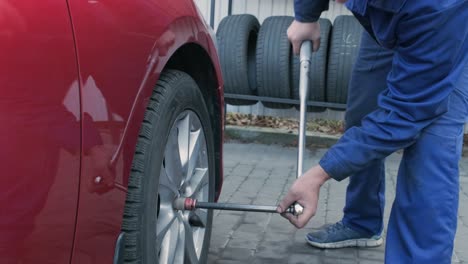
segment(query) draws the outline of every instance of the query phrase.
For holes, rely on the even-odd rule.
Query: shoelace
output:
[[[337,233],[335,232],[340,231],[346,228],[342,223],[341,220],[340,222],[336,222],[338,223],[332,225],[327,228],[327,232],[330,233]]]

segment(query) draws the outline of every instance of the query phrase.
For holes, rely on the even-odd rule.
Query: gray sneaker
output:
[[[376,247],[382,245],[383,241],[382,237],[379,235],[372,236],[368,236],[351,229],[347,227],[340,221],[332,225],[327,226],[318,231],[310,233],[306,235],[306,242],[315,247],[322,248],[333,248],[356,247]]]

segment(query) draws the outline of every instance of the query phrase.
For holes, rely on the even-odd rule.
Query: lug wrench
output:
[[[173,203],[173,209],[185,211],[186,210],[190,211],[198,209],[212,209],[217,210],[240,211],[256,212],[271,213],[276,213],[277,206],[261,205],[240,204],[228,203],[201,202],[199,202],[195,199],[189,198],[184,198],[182,197],[177,199]],[[285,211],[297,216],[302,214],[303,208],[298,204],[293,204]]]
[[[300,103],[299,134],[296,179],[300,177],[303,173],[303,160],[305,144],[306,118],[309,81],[309,75],[312,50],[312,44],[309,40],[302,43],[300,51],[300,74],[299,91]],[[180,197],[173,202],[173,208],[177,210],[185,210],[206,209],[238,211],[263,212],[266,213],[277,213],[276,208],[278,206],[256,205],[239,204],[229,203],[199,202],[196,199]],[[303,206],[298,203],[295,203],[288,208],[287,208],[286,212],[298,216],[303,213]]]

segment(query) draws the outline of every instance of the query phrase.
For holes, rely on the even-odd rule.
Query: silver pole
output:
[[[277,206],[259,205],[241,204],[223,203],[201,202],[196,202],[195,207],[196,208],[216,210],[240,211],[253,212],[273,213],[277,213]],[[300,216],[303,212],[303,207],[296,207],[299,205],[292,205],[286,209],[286,212],[290,213],[296,216]]]
[[[199,202],[198,202],[196,204],[196,208],[209,209],[221,210],[238,211],[262,212],[269,213],[276,213],[276,210],[277,206],[259,205],[238,204],[222,203]]]
[[[300,79],[299,86],[300,108],[300,119],[299,130],[297,167],[297,171],[296,178],[299,178],[303,173],[304,168],[303,165],[306,134],[306,126],[307,120],[306,120],[308,91],[309,85],[309,75],[311,59],[312,47],[311,41],[306,41],[302,43],[300,51]]]
[[[311,59],[312,49],[312,41],[306,41],[301,44],[300,53],[300,76],[299,87],[300,107],[299,130],[297,168],[296,178],[299,178],[303,173],[304,167],[303,165],[306,136],[306,123],[307,103],[309,83],[309,75]],[[294,208],[302,213],[304,207],[298,203],[292,205]]]

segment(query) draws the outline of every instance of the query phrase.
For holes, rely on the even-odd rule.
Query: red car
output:
[[[205,23],[192,0],[41,0],[2,0],[0,7],[0,263],[206,263],[213,215],[206,211],[182,212],[172,210],[172,201],[179,196],[215,201],[222,183],[223,85],[212,32]]]

